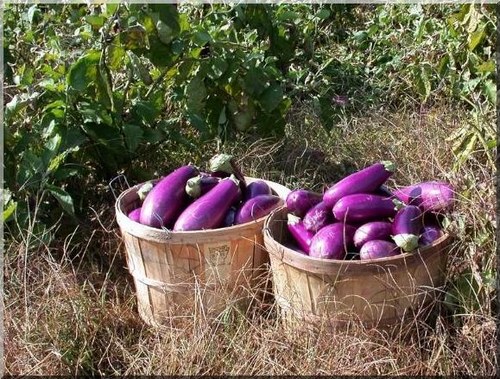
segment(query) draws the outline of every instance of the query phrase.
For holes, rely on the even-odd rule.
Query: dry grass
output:
[[[390,115],[348,119],[329,135],[320,128],[309,109],[294,111],[293,123],[282,141],[257,141],[253,143],[235,143],[230,150],[237,154],[247,175],[273,179],[291,187],[304,186],[318,190],[351,170],[381,159],[393,159],[399,166],[392,184],[405,185],[419,180],[446,179],[464,194],[454,212],[452,228],[460,243],[451,255],[447,288],[451,291],[463,271],[469,270],[477,282],[475,302],[464,301],[453,307],[441,300],[436,304],[433,323],[419,322],[412,335],[391,335],[354,328],[334,331],[285,326],[276,317],[276,312],[243,315],[230,308],[224,318],[214,323],[196,319],[181,329],[168,327],[153,328],[145,325],[137,314],[134,288],[127,270],[120,239],[110,204],[102,204],[96,214],[91,213],[90,228],[77,230],[65,240],[57,240],[49,245],[38,242],[25,230],[21,239],[7,241],[4,261],[5,319],[5,373],[10,374],[55,375],[95,374],[120,375],[218,374],[377,375],[456,375],[461,374],[492,375],[496,374],[497,321],[493,299],[495,292],[483,275],[495,267],[495,199],[494,174],[485,164],[479,151],[458,171],[452,173],[453,158],[447,136],[462,121],[456,113],[441,109],[422,115]]]

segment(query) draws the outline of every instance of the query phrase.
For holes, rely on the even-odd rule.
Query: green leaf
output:
[[[80,58],[70,67],[67,78],[67,84],[71,87],[78,91],[84,91],[89,84],[97,80],[98,65],[99,63],[101,54],[100,51],[93,50]]]
[[[193,43],[197,46],[204,46],[204,45],[212,40],[210,34],[204,31],[197,31],[193,36]]]
[[[176,35],[173,29],[166,24],[160,20],[156,23],[156,27],[160,41],[165,44],[170,44]]]
[[[494,73],[495,71],[495,64],[494,60],[489,60],[477,66],[477,70],[482,73]]]
[[[105,14],[109,16],[111,15],[118,9],[119,3],[106,3],[104,4],[105,10]]]
[[[69,215],[74,216],[75,216],[74,209],[73,200],[71,196],[66,191],[59,187],[49,184],[47,184],[46,187],[48,191],[52,194],[59,203],[64,211],[68,213]]]
[[[138,57],[133,52],[129,51],[129,55],[134,72],[138,78],[142,80],[144,84],[148,85],[152,84],[153,80],[149,72]]]
[[[195,113],[189,112],[188,114],[188,118],[190,122],[203,136],[207,135],[209,130],[207,125],[205,121],[200,115]]]
[[[125,141],[129,151],[132,153],[137,149],[141,142],[143,134],[144,134],[142,129],[140,126],[133,124],[125,124],[123,127],[124,137],[125,135]]]
[[[118,70],[121,66],[126,51],[120,44],[115,42],[108,46],[107,51],[107,57],[109,68],[114,70]]]
[[[455,169],[459,167],[470,157],[473,152],[478,138],[477,134],[471,132],[471,133],[467,134],[466,137],[461,140],[454,146],[453,151],[456,157],[456,161],[454,165]]]
[[[330,10],[323,8],[316,14],[316,18],[317,17],[323,20],[327,19],[331,14]]]
[[[496,83],[491,80],[486,80],[483,84],[483,91],[488,99],[492,104],[496,104],[497,92],[497,87]]]
[[[44,165],[42,159],[36,154],[29,150],[25,150],[23,153],[19,168],[17,174],[17,182],[19,186],[34,187],[40,184],[41,178],[44,171]]]
[[[263,70],[260,70],[256,68],[251,68],[245,76],[244,81],[245,89],[248,94],[255,96],[260,96],[266,89],[266,85],[268,80]]]
[[[267,88],[259,98],[259,102],[263,108],[267,113],[271,113],[280,103],[283,99],[283,92],[281,86],[278,84],[273,84]]]
[[[2,222],[6,222],[11,218],[15,211],[17,207],[17,202],[13,201],[10,201],[6,207],[4,207],[4,209],[2,213]]]
[[[128,28],[120,33],[119,37],[122,44],[125,49],[131,50],[143,48],[147,48],[147,38],[146,29],[141,25],[133,25]]]
[[[276,17],[276,19],[279,21],[292,21],[298,18],[299,18],[299,14],[297,12],[291,11],[286,11],[279,13]],[[321,11],[318,13],[319,14]]]
[[[200,75],[196,75],[189,83],[186,88],[187,105],[188,109],[191,113],[201,113],[204,107],[204,103],[207,95],[207,91],[203,79]]]
[[[479,27],[479,29],[469,35],[468,46],[469,51],[473,51],[484,39],[486,36],[485,27],[484,23],[483,25]]]
[[[212,60],[212,64],[209,71],[208,70],[208,75],[210,79],[215,80],[221,77],[227,70],[229,66],[227,62],[223,59],[218,57]]]
[[[131,113],[134,120],[148,126],[152,125],[159,114],[159,111],[152,102],[142,101],[138,101],[132,106]]]
[[[415,80],[418,92],[423,98],[424,103],[425,102],[429,96],[431,91],[431,85],[427,71],[426,67],[418,67],[416,71]]]
[[[104,26],[106,19],[105,17],[97,15],[90,15],[85,17],[86,22],[90,24],[94,29],[98,29]]]

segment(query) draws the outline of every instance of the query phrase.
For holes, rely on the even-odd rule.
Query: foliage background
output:
[[[441,177],[455,184],[463,206],[453,215],[453,227],[463,243],[448,284],[448,304],[452,314],[492,315],[495,306],[495,214],[492,209],[494,188],[490,173],[494,172],[497,141],[494,127],[496,96],[496,15],[494,6],[465,4],[403,5],[346,4],[201,5],[111,4],[101,5],[65,4],[5,5],[3,16],[4,90],[4,179],[2,195],[7,278],[15,277],[15,267],[24,267],[24,274],[7,285],[7,299],[14,303],[37,256],[67,258],[78,267],[100,263],[98,271],[124,275],[113,267],[114,258],[80,252],[78,248],[96,232],[96,220],[112,217],[113,194],[107,184],[121,174],[132,184],[158,177],[189,161],[202,166],[215,152],[237,152],[242,168],[292,187],[303,186],[317,189],[393,150],[403,170],[398,183]],[[64,364],[95,373],[95,362],[80,363],[77,356]],[[427,157],[418,156],[419,139],[435,147]],[[398,121],[421,128],[422,135],[399,126]],[[452,327],[461,327],[466,321],[455,316]],[[259,159],[259,154],[267,157],[268,165]],[[261,146],[282,146],[263,151]],[[68,240],[74,247],[68,257]],[[425,157],[435,165],[426,166]]]

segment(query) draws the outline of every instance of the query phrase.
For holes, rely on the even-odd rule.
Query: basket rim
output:
[[[276,239],[271,234],[270,223],[274,221],[279,213],[286,211],[286,207],[281,207],[272,211],[267,217],[264,223],[263,233],[265,246],[271,257],[274,257],[299,269],[304,269],[304,267],[298,265],[299,262],[325,266],[332,267],[368,267],[379,266],[383,264],[396,264],[405,262],[409,259],[422,258],[440,251],[445,248],[451,243],[453,236],[449,233],[445,233],[431,244],[427,246],[420,248],[413,252],[407,252],[399,254],[395,256],[365,260],[354,260],[319,258],[306,255],[286,246]],[[278,253],[272,248],[268,248],[270,245],[279,246],[281,251]]]
[[[175,231],[164,228],[161,229],[138,223],[130,219],[124,211],[124,206],[123,202],[125,197],[130,196],[140,188],[144,184],[148,182],[156,183],[163,178],[157,178],[152,180],[136,184],[121,193],[117,198],[115,202],[115,211],[116,219],[120,227],[127,232],[137,237],[151,239],[161,242],[170,241],[173,243],[185,243],[188,241],[193,241],[192,243],[200,242],[199,238],[201,234],[207,238],[213,239],[219,237],[223,237],[228,240],[228,235],[233,234],[235,240],[250,233],[237,234],[239,232],[250,232],[255,233],[255,229],[261,229],[268,214],[260,218],[243,224],[213,229],[208,229],[189,231]],[[283,200],[283,205],[287,194],[292,191],[279,183],[264,179],[246,176],[245,177],[249,184],[254,181],[261,180],[267,183],[276,194]]]

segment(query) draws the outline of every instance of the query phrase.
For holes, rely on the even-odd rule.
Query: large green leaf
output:
[[[259,99],[260,104],[267,113],[271,113],[275,109],[277,108],[280,103],[283,99],[283,92],[281,86],[276,83],[268,87],[262,94]]]
[[[125,124],[123,127],[123,132],[125,137],[125,141],[129,151],[133,153],[141,143],[143,135],[144,134],[142,129],[139,125],[131,124]]]
[[[148,42],[146,29],[141,25],[133,25],[128,28],[122,32],[121,32],[119,37],[123,47],[126,49],[131,50],[139,49],[143,48],[147,48],[147,44]]]
[[[486,37],[485,24],[481,24],[477,30],[473,32],[469,35],[468,46],[469,51],[473,51],[484,39]]]
[[[189,112],[197,114],[201,113],[204,108],[204,103],[207,95],[207,91],[203,79],[200,75],[196,75],[190,82],[186,88],[187,105]]]
[[[63,189],[59,187],[55,186],[51,184],[47,184],[46,187],[47,189],[54,197],[59,203],[64,211],[68,213],[69,215],[73,216],[75,215],[74,208],[73,200],[70,194]]]
[[[92,50],[80,58],[70,67],[67,78],[67,84],[71,87],[78,91],[84,91],[90,83],[94,83],[97,79],[98,67],[101,55],[101,51]]]

